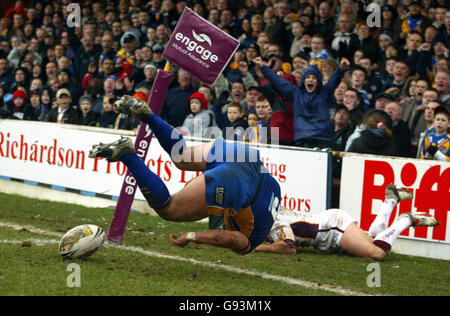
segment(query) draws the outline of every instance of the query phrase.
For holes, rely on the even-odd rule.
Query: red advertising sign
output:
[[[419,175],[417,166],[412,163],[407,163],[403,165],[400,171],[400,177],[396,177],[393,166],[388,162],[382,161],[366,160],[364,163],[364,173],[362,197],[361,210],[361,229],[368,230],[376,215],[372,213],[372,200],[383,200],[386,186],[390,183],[394,183],[400,187],[407,188],[414,193],[414,199],[410,201],[404,201],[400,203],[392,213],[390,223],[392,223],[396,216],[403,213],[415,211],[420,212],[434,212],[434,216],[442,225],[433,228],[432,235],[432,240],[441,241],[445,241],[446,237],[447,221],[448,212],[450,211],[450,168],[446,168],[440,165],[435,165],[428,168],[423,174]],[[417,227],[414,231],[414,237],[421,238],[427,238],[428,227]],[[384,178],[384,182],[380,185],[374,183],[376,177]],[[409,228],[402,233],[403,236],[410,236]]]

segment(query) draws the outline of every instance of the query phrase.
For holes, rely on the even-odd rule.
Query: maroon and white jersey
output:
[[[317,213],[306,213],[297,211],[293,211],[283,207],[281,207],[277,215],[276,219],[269,235],[274,242],[280,240],[284,241],[293,248],[300,247],[306,247],[311,246],[322,252],[334,252],[338,250],[340,241],[344,232],[351,223],[355,222],[347,212],[339,209],[332,209]]]

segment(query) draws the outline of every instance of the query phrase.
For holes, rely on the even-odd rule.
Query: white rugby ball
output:
[[[85,224],[73,228],[66,233],[62,238],[59,245],[59,251],[62,256],[67,259],[84,258],[88,257],[94,253],[103,245],[105,238],[105,233],[103,229],[95,225],[89,224]]]

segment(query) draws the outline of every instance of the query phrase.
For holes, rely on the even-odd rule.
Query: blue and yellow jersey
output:
[[[437,136],[433,133],[428,134],[424,139],[422,147],[421,145],[420,159],[426,159],[427,150],[429,146],[433,143],[437,145],[438,149],[438,151],[444,155],[446,159],[446,161],[450,161],[450,134],[440,135],[442,136]]]
[[[130,53],[128,53],[123,49],[119,50],[116,55],[120,56],[127,62],[131,65],[133,65],[136,61],[136,59],[135,50]]]
[[[260,159],[259,151],[244,144],[227,142],[222,138],[217,138],[208,154],[206,170],[204,174],[206,186],[205,190],[208,213],[210,215],[224,215],[226,229],[232,231],[238,231],[246,235],[249,240],[248,248],[242,249],[241,253],[247,253],[266,240],[274,221],[274,215],[278,210],[281,199],[280,186],[263,165]]]

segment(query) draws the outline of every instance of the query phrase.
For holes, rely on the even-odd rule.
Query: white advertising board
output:
[[[349,212],[359,223],[361,228],[367,231],[375,218],[385,196],[385,189],[388,184],[393,183],[398,187],[410,189],[414,194],[414,199],[410,201],[403,201],[397,205],[391,215],[390,222],[391,224],[399,214],[407,212],[426,212],[434,216],[442,224],[439,226],[410,228],[403,232],[395,245],[394,243],[393,251],[404,254],[429,257],[440,259],[450,260],[450,237],[448,212],[450,211],[450,163],[431,160],[404,159],[370,156],[355,156],[351,155],[343,158],[340,198],[340,208]]]
[[[111,142],[117,140],[119,136],[116,131],[105,129],[59,124],[22,121],[4,120],[0,122],[0,177],[18,179],[115,197],[119,195],[126,169],[122,163],[109,163],[104,159],[89,159],[88,153],[93,144]],[[328,172],[329,153],[264,146],[260,146],[261,157],[264,164],[280,184],[282,193],[282,202],[285,207],[305,212],[325,210],[328,206],[329,178]],[[170,192],[174,193],[182,189],[186,183],[199,174],[179,170],[155,139],[151,144],[145,163],[155,173],[165,182]],[[139,190],[134,198],[144,200],[143,196]]]

